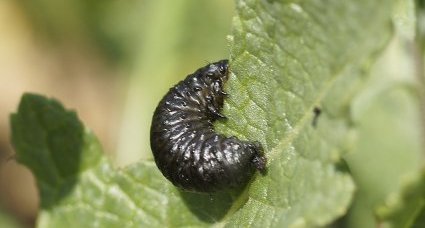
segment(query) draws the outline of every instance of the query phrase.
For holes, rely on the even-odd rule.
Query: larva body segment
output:
[[[151,128],[151,146],[156,164],[165,177],[176,186],[189,191],[202,192],[212,192],[234,187],[247,182],[253,174],[256,169],[262,172],[265,171],[266,161],[261,145],[257,142],[242,141],[234,137],[226,137],[215,132],[213,128],[213,121],[226,118],[220,113],[226,93],[222,89],[228,75],[228,60],[221,60],[201,68],[173,87],[169,91],[160,102],[154,113]]]

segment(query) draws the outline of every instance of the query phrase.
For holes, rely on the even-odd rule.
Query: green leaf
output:
[[[414,177],[412,177],[406,182],[402,189],[398,194],[394,194],[389,197],[385,205],[378,208],[378,215],[380,222],[380,227],[393,227],[397,228],[406,227],[425,227],[425,172],[423,171],[422,173]]]
[[[222,217],[233,200],[232,195],[223,193],[212,196],[181,192],[171,185],[162,175],[152,161],[141,162],[128,167],[124,170],[115,170],[105,158],[101,156],[101,149],[95,137],[89,130],[85,130],[74,112],[66,110],[56,100],[50,100],[36,94],[24,94],[18,109],[18,113],[12,115],[12,140],[17,152],[17,160],[29,167],[36,177],[41,197],[41,212],[38,221],[40,227],[63,227],[86,226],[115,227],[119,225],[134,226],[161,227],[175,225],[198,225],[214,222],[216,218]],[[202,208],[202,205],[209,205],[208,209]]]
[[[341,169],[341,155],[351,148],[353,127],[350,118],[350,104],[365,79],[364,74],[369,64],[386,43],[391,33],[390,21],[392,1],[349,1],[331,0],[325,3],[312,0],[300,2],[253,0],[238,0],[231,39],[231,77],[225,88],[230,95],[225,103],[224,112],[230,121],[215,124],[218,131],[245,139],[262,141],[268,161],[268,172],[266,176],[256,175],[245,189],[208,195],[183,192],[178,190],[163,177],[152,161],[143,161],[117,171],[102,155],[99,143],[89,130],[85,130],[74,113],[64,109],[58,102],[35,95],[28,94],[23,97],[17,113],[12,116],[12,139],[17,152],[18,160],[29,167],[36,177],[42,199],[40,216],[38,222],[40,227],[85,227],[89,226],[110,227],[122,226],[135,227],[206,226],[310,227],[327,225],[346,212],[354,190],[354,185],[349,175]],[[315,106],[322,110],[319,116],[314,115]]]
[[[364,74],[369,64],[376,58],[375,53],[382,49],[391,34],[390,23],[391,1],[330,1],[326,3],[313,1],[237,1],[238,16],[234,20],[234,28],[232,40],[232,73],[228,86],[231,95],[225,106],[224,112],[229,118],[229,123],[217,126],[227,134],[253,140],[259,140],[265,145],[269,162],[268,167],[269,171],[266,177],[257,176],[247,191],[238,200],[240,209],[230,215],[228,223],[232,226],[264,225],[268,227],[286,227],[299,226],[306,227],[326,225],[345,213],[351,199],[354,187],[350,177],[336,168],[334,164],[339,162],[341,155],[351,147],[353,133],[350,118],[350,103],[365,80]],[[322,109],[317,128],[312,127],[315,106]]]

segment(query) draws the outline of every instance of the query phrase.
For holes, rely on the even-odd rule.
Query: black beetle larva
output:
[[[169,91],[160,102],[154,113],[151,128],[150,142],[156,164],[166,178],[170,180],[174,185],[189,191],[202,192],[212,192],[240,185],[248,181],[256,169],[261,172],[265,172],[266,161],[261,144],[257,142],[242,141],[234,137],[226,137],[215,132],[213,128],[213,121],[227,118],[221,114],[224,98],[227,94],[223,90],[223,85],[228,76],[228,60],[221,60],[201,68],[173,87]]]

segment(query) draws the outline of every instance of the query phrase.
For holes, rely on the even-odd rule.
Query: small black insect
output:
[[[314,114],[312,122],[312,126],[315,127],[317,126],[318,119],[321,113],[321,109],[318,107],[314,107],[313,112]]]
[[[224,98],[227,94],[223,90],[223,85],[228,77],[228,60],[221,60],[201,68],[173,87],[169,91],[160,102],[153,116],[150,140],[152,149],[156,164],[166,178],[170,180],[173,184],[188,191],[205,192],[212,192],[238,186],[248,181],[256,169],[264,174],[266,167],[266,161],[261,144],[257,142],[242,141],[234,137],[226,137],[214,131],[213,122],[218,119],[227,119],[220,112],[223,105]]]

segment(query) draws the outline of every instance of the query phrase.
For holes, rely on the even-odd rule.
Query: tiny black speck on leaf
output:
[[[317,125],[318,119],[321,113],[321,109],[318,107],[314,107],[313,111],[314,115],[313,117],[312,124],[313,127],[317,127]]]

